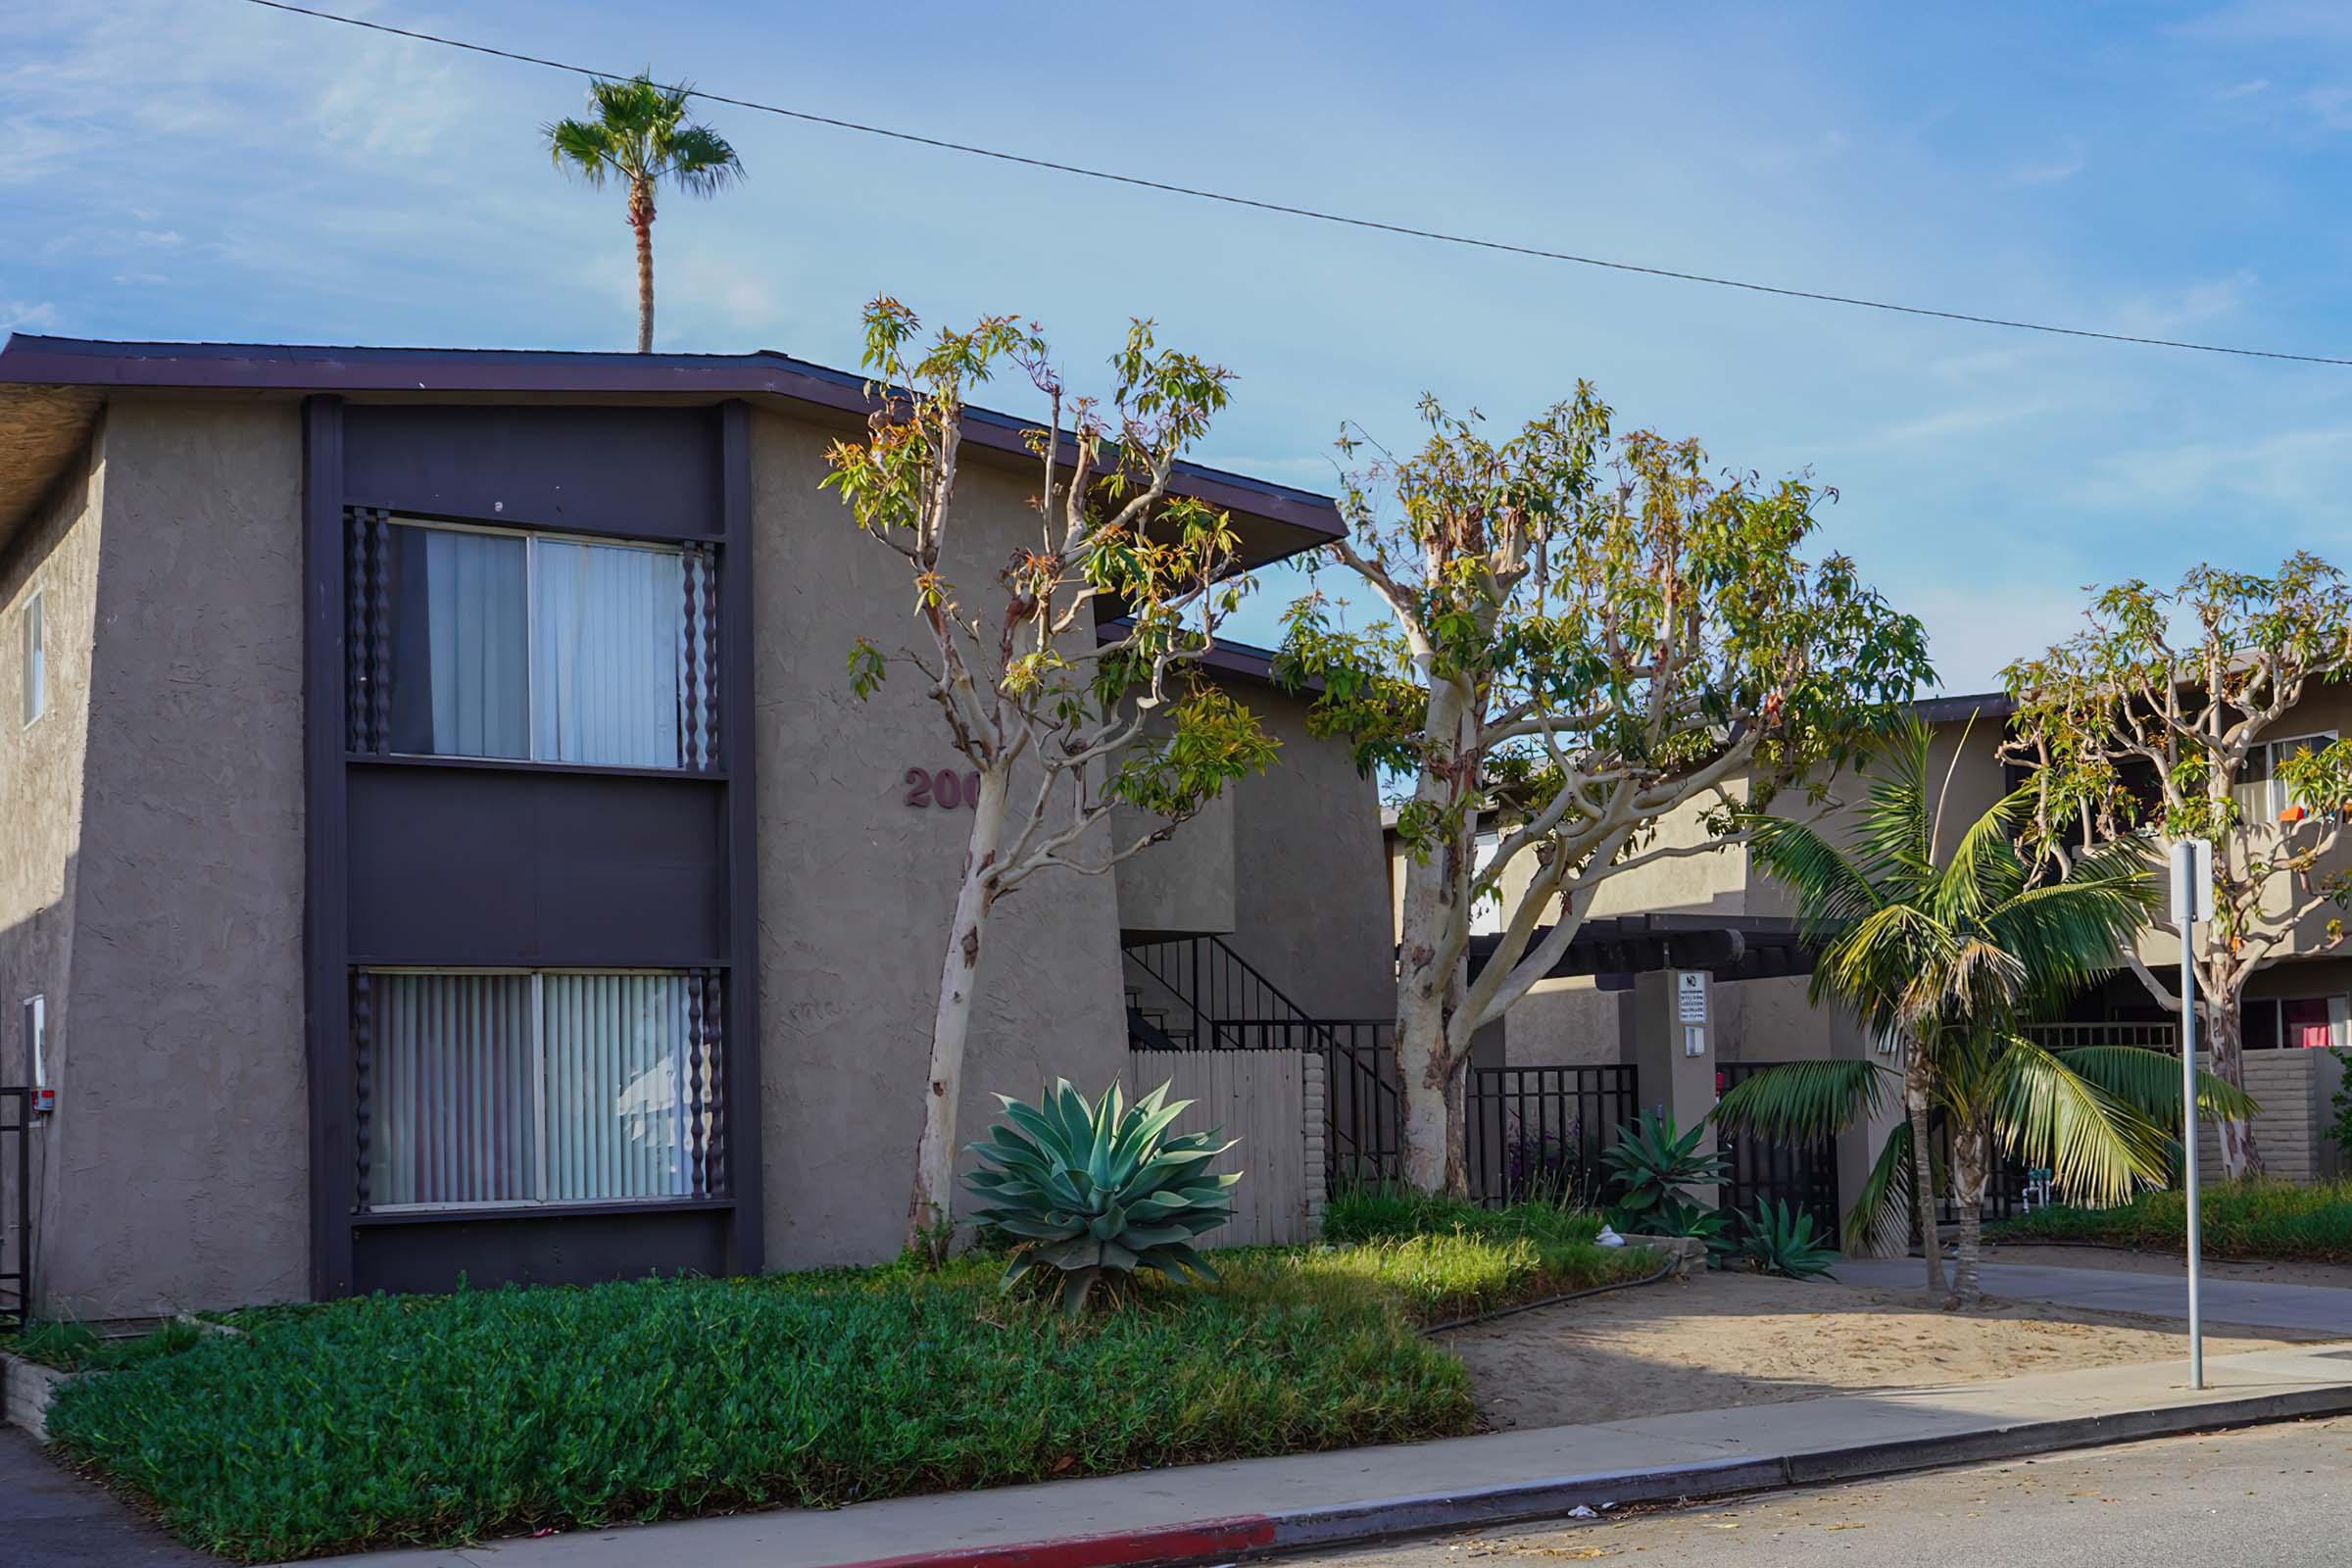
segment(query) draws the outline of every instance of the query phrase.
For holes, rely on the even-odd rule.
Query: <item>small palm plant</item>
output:
[[[588,90],[594,118],[561,120],[542,128],[553,163],[599,189],[610,176],[626,185],[628,221],[635,234],[639,296],[638,353],[651,353],[654,327],[654,296],[651,228],[656,217],[655,188],[665,180],[691,195],[710,196],[745,177],[742,164],[732,147],[711,128],[685,121],[689,87],[659,85],[645,73],[624,80],[596,79]]]
[[[1726,1092],[1713,1116],[1726,1130],[1798,1144],[1831,1136],[1877,1110],[1890,1082],[1900,1082],[1908,1115],[1889,1135],[1843,1228],[1848,1248],[1887,1236],[1915,1208],[1932,1291],[1944,1292],[1928,1127],[1938,1113],[1952,1132],[1949,1188],[1958,1233],[1951,1299],[1978,1300],[1979,1213],[1996,1152],[2050,1170],[2075,1200],[2109,1205],[2166,1178],[2180,1105],[2178,1061],[2158,1052],[2116,1046],[2052,1053],[2023,1031],[2118,965],[2122,949],[2146,919],[2154,897],[2144,847],[2131,840],[2078,858],[2063,879],[2037,883],[2015,846],[2030,791],[1998,801],[1940,853],[1940,805],[1930,781],[1928,729],[1907,724],[1866,803],[1852,846],[1835,845],[1808,824],[1768,816],[1752,819],[1751,856],[1795,894],[1801,927],[1819,951],[1811,997],[1841,1002],[1871,1034],[1900,1051],[1900,1069],[1866,1058],[1797,1062],[1761,1071]],[[2250,1113],[2244,1095],[2209,1077],[2201,1079],[2200,1105],[2227,1116]]]
[[[1019,1245],[1003,1281],[1008,1287],[1041,1264],[1062,1270],[1061,1307],[1070,1316],[1080,1315],[1101,1277],[1149,1267],[1182,1283],[1188,1276],[1213,1282],[1217,1275],[1190,1243],[1232,1219],[1231,1190],[1241,1176],[1208,1172],[1204,1163],[1235,1145],[1217,1142],[1222,1130],[1168,1136],[1167,1128],[1193,1102],[1165,1102],[1167,1083],[1126,1106],[1116,1083],[1095,1103],[1062,1079],[1035,1105],[999,1095],[1005,1113],[986,1141],[966,1146],[989,1167],[969,1174],[965,1184],[987,1203],[970,1216],[1016,1239]]]

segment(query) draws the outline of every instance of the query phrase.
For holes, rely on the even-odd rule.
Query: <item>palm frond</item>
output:
[[[1826,1059],[1784,1063],[1756,1073],[1728,1089],[1710,1115],[1719,1127],[1734,1134],[1753,1134],[1778,1142],[1800,1144],[1830,1139],[1882,1106],[1890,1070],[1874,1060]]]
[[[2026,886],[2028,871],[2015,850],[2016,818],[2030,798],[2030,791],[2021,790],[1994,804],[1963,832],[1937,879],[1936,906],[1938,915],[1948,922],[1982,916],[2019,895]]]
[[[1904,896],[1915,896],[1934,882],[1934,864],[1929,771],[1932,732],[1914,717],[1898,724],[1885,771],[1875,778],[1864,807],[1858,836],[1870,880],[1885,893],[1898,887]]]
[[[689,194],[709,196],[745,177],[739,156],[723,138],[705,125],[693,124],[681,127],[666,141],[666,169],[673,182]]]
[[[1840,1233],[1847,1252],[1896,1250],[1908,1236],[1915,1207],[1914,1128],[1907,1117],[1890,1131],[1851,1207],[1843,1217]]]
[[[613,142],[603,125],[598,122],[567,119],[542,126],[554,166],[576,174],[591,187],[600,187],[613,168]]]
[[[2178,1055],[2136,1047],[2091,1046],[2057,1052],[2058,1059],[2072,1070],[2137,1110],[2169,1134],[2180,1124],[2181,1074]],[[2261,1106],[2243,1091],[2201,1069],[2197,1075],[2200,1115],[2219,1119],[2243,1120],[2251,1118]]]
[[[2049,1168],[2054,1181],[2075,1200],[2101,1206],[2128,1200],[2138,1186],[2161,1183],[2167,1173],[2172,1146],[2163,1129],[2132,1105],[2078,1072],[2035,1042],[2015,1035],[2004,1037],[1992,1063],[1987,1095],[1990,1124],[2000,1147],[2026,1164]]]
[[[1882,902],[1865,871],[1811,825],[1774,816],[1750,817],[1754,837],[1749,842],[1749,855],[1769,875],[1788,886],[1796,898],[1800,930],[1808,940],[1820,940],[1839,933],[1878,907]]]

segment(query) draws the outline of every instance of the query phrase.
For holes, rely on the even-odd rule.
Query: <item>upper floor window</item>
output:
[[[46,673],[43,595],[36,590],[26,601],[22,618],[24,688],[22,720],[27,726],[42,715],[46,709]]]
[[[376,516],[361,537],[362,561],[354,576],[372,592],[355,621],[368,641],[365,676],[353,695],[373,710],[359,730],[370,749],[408,755],[663,768],[706,767],[713,760],[710,557],[691,547],[590,541]]]
[[[2293,804],[2285,779],[2280,776],[2280,767],[2300,751],[2322,752],[2336,741],[2333,732],[2325,732],[2257,744],[2249,750],[2232,792],[2242,819],[2248,823],[2278,822]]]

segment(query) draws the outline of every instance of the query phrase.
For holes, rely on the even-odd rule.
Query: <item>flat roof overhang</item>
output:
[[[6,538],[78,452],[108,393],[139,390],[291,396],[330,393],[362,401],[768,402],[850,425],[871,409],[863,377],[767,351],[739,355],[679,355],[557,351],[390,348],[204,343],[122,342],[14,334],[0,350],[0,541]],[[1319,547],[1344,532],[1332,498],[1206,466],[1181,463],[1177,480],[1182,493],[1233,514],[1246,566],[1261,565]],[[1023,435],[1033,422],[988,409],[967,408],[964,441],[986,459],[1007,464],[1030,462]]]
[[[1636,974],[1671,969],[1705,970],[1718,981],[1731,982],[1811,974],[1816,951],[1799,936],[1795,921],[1779,917],[1667,913],[1587,918],[1545,978],[1594,977],[1603,989],[1626,989]],[[1485,934],[1471,938],[1469,959],[1474,975],[1490,960],[1501,938]],[[1529,946],[1541,944],[1550,927],[1538,928]]]

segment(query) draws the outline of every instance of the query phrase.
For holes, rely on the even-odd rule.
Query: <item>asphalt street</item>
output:
[[[1342,1568],[1454,1568],[1483,1558],[1540,1563],[1624,1559],[1651,1568],[1681,1564],[1809,1565],[1849,1560],[1876,1568],[1965,1568],[2063,1564],[2068,1568],[2164,1568],[2173,1564],[2244,1568],[2341,1568],[2352,1548],[2352,1417],[2068,1453],[1647,1513],[1483,1531],[1291,1560]]]

